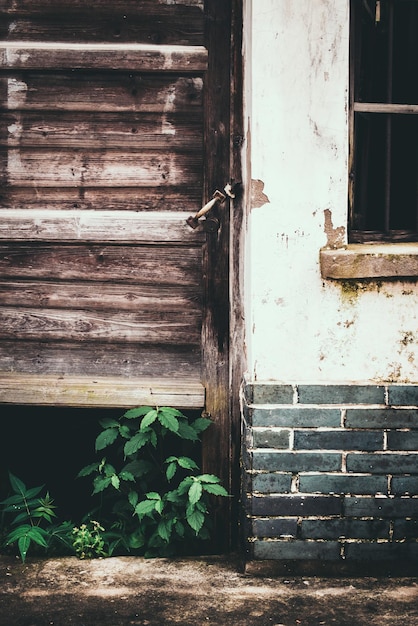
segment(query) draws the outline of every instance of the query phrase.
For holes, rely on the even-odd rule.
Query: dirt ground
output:
[[[73,558],[30,560],[24,565],[15,558],[2,556],[0,560],[0,626],[131,626],[135,625],[228,626],[328,626],[332,625],[351,626],[418,626],[418,578],[365,577],[359,578],[300,576],[262,576],[244,573],[238,562],[231,558],[212,557],[174,560],[162,559],[147,560],[130,557],[83,561]]]

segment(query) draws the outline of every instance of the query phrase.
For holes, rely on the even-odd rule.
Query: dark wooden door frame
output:
[[[216,188],[222,189],[227,182],[239,183],[235,200],[217,209],[221,226],[218,232],[208,235],[204,251],[204,275],[206,299],[204,310],[202,346],[203,382],[206,388],[206,410],[214,421],[214,427],[208,430],[203,443],[203,471],[217,474],[233,496],[229,501],[219,503],[215,515],[216,534],[215,545],[217,550],[224,551],[236,546],[238,513],[240,429],[239,424],[239,390],[243,370],[244,334],[243,324],[241,247],[243,222],[243,204],[241,162],[241,153],[243,141],[242,94],[242,0],[207,0],[205,4],[206,46],[209,51],[208,69],[205,84],[205,118],[204,147],[206,175],[204,189],[205,197],[209,199]]]

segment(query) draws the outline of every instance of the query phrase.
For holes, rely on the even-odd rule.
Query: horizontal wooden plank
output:
[[[0,338],[9,339],[16,338],[21,340],[52,341],[99,342],[179,344],[199,344],[201,317],[194,312],[162,312],[158,313],[145,311],[132,313],[93,312],[78,310],[18,308],[17,307],[0,307]]]
[[[201,369],[201,361],[200,346],[188,345],[135,344],[99,343],[79,343],[26,341],[20,340],[9,341],[0,340],[0,372],[18,372],[30,374],[72,375],[140,377],[173,379],[178,381],[190,378],[199,378]]]
[[[189,117],[166,113],[143,114],[132,112],[115,113],[57,112],[28,112],[7,112],[2,117],[2,122],[7,129],[7,133],[0,133],[0,146],[28,148],[34,147],[48,150],[59,148],[75,148],[80,150],[93,149],[110,149],[139,152],[140,150],[194,152],[202,150],[203,138],[203,116],[194,116],[192,111]]]
[[[21,15],[32,15],[58,14],[62,13],[66,15],[71,12],[83,12],[92,14],[99,13],[112,13],[116,10],[122,12],[126,12],[132,15],[151,14],[157,17],[166,8],[174,4],[183,7],[197,7],[203,12],[204,0],[90,0],[87,4],[85,0],[68,0],[64,3],[60,0],[37,0],[35,4],[32,0],[5,0],[1,7],[0,14],[12,15],[16,14]]]
[[[141,187],[163,185],[202,185],[202,159],[200,154],[144,151],[139,152],[115,150],[77,150],[73,149],[42,150],[10,148],[6,153],[0,152],[0,181],[6,184],[20,186],[86,187],[93,186],[115,187],[136,186]]]
[[[76,187],[66,188],[45,187],[41,188],[22,187],[0,187],[0,208],[13,211],[22,209],[29,210],[67,210],[71,209],[90,210],[137,211],[168,211],[194,213],[202,206],[202,189],[200,185],[196,187],[150,187],[140,188],[136,187],[106,188],[97,188],[93,187],[83,188]]]
[[[159,246],[87,245],[57,245],[38,242],[31,244],[18,244],[14,242],[0,244],[0,276],[8,279],[12,277],[31,280],[47,279],[58,280],[95,281],[165,286],[189,285],[193,286],[200,285],[202,269],[202,250],[198,248],[167,246],[163,247]]]
[[[107,283],[95,283],[40,281],[0,281],[0,306],[15,307],[69,309],[82,309],[90,311],[115,311],[119,312],[134,311],[145,311],[156,314],[172,312],[192,314],[196,316],[200,316],[202,295],[198,285],[186,285],[168,286],[155,284],[151,285],[122,285]]]
[[[137,72],[83,72],[73,70],[67,73],[47,72],[7,72],[0,76],[0,107],[8,110],[73,111],[92,112],[96,114],[103,112],[129,112],[170,114],[183,112],[192,121],[192,111],[197,111],[201,114],[203,103],[203,81],[201,77],[193,76],[178,76],[170,74],[141,74]]]
[[[376,103],[356,102],[354,105],[354,112],[371,113],[401,114],[409,114],[418,115],[418,104],[405,104],[383,103]]]
[[[166,71],[173,72],[204,72],[207,68],[207,49],[203,46],[191,46],[144,44],[126,43],[122,44],[106,43],[85,43],[81,44],[64,42],[20,42],[16,41],[6,42],[2,41],[0,45],[0,69],[85,69],[132,70],[146,72]]]
[[[106,41],[187,45],[204,45],[204,24],[203,13],[200,6],[187,6],[179,2],[167,4],[147,3],[138,0],[125,8],[121,2],[110,2],[93,10],[94,3],[85,3],[75,8],[67,1],[58,7],[50,3],[43,11],[39,11],[38,5],[30,7],[26,10],[21,5],[10,11],[0,6],[0,38],[5,40],[38,41],[99,42]]]
[[[148,379],[129,379],[118,377],[103,377],[99,378],[83,377],[30,376],[26,374],[12,373],[0,373],[0,402],[4,404],[25,404],[47,406],[45,405],[80,407],[122,407],[126,408],[143,405],[172,406],[182,408],[203,408],[205,401],[204,389],[199,380],[184,380],[177,383],[170,380]]]
[[[187,213],[115,211],[86,211],[74,210],[70,211],[14,210],[0,209],[0,240],[15,241],[106,242],[145,244],[169,244],[196,245],[204,241],[204,233],[199,229],[192,229],[186,223]]]

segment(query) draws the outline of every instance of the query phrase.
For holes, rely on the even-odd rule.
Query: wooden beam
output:
[[[7,404],[25,404],[41,406],[51,405],[55,406],[109,408],[114,407],[128,408],[142,405],[161,406],[173,406],[178,408],[199,409],[203,407],[205,402],[205,391],[199,380],[183,380],[179,381],[151,379],[139,379],[112,377],[93,378],[89,377],[51,376],[41,376],[18,373],[0,373],[0,403]]]
[[[418,104],[403,104],[381,103],[376,103],[356,102],[354,105],[354,111],[364,113],[372,113],[395,114],[418,114]]]
[[[149,244],[158,243],[197,245],[204,240],[204,232],[199,228],[193,229],[185,223],[189,213],[150,212],[116,211],[51,210],[0,209],[0,241],[27,241],[92,242]]]
[[[0,45],[0,69],[36,69],[40,70],[51,69],[84,69],[131,70],[146,72],[162,71],[181,72],[204,72],[207,67],[207,49],[203,46],[165,45],[126,43],[122,44],[104,43],[89,43],[33,42],[20,41],[8,42],[2,41]]]

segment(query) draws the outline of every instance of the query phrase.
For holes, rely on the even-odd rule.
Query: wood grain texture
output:
[[[160,285],[156,282],[150,285],[123,284],[96,282],[90,285],[84,282],[32,281],[15,281],[10,279],[6,281],[0,280],[0,306],[13,307],[68,309],[83,309],[89,311],[106,311],[119,312],[146,311],[156,315],[169,312],[193,314],[197,317],[201,315],[201,307],[202,295],[200,285]]]
[[[0,105],[2,109],[16,110],[61,111],[77,111],[98,113],[103,112],[125,112],[170,114],[184,112],[188,115],[194,110],[202,110],[203,79],[199,76],[180,76],[168,74],[142,74],[137,71],[127,72],[73,71],[66,73],[60,73],[48,71],[49,72],[7,72],[0,74]]]
[[[196,248],[165,246],[114,246],[106,244],[98,245],[77,245],[29,244],[5,243],[0,245],[0,276],[6,279],[15,278],[34,280],[49,280],[86,281],[85,289],[94,288],[90,281],[147,285],[154,285],[158,288],[182,286],[187,285],[193,286],[200,285],[202,269],[201,248]]]
[[[153,378],[148,380],[144,379],[129,379],[106,377],[93,378],[80,376],[76,377],[34,376],[0,373],[0,403],[85,407],[120,407],[127,408],[142,405],[176,406],[184,408],[201,408],[204,404],[204,390],[200,382],[196,380],[184,380],[177,383],[173,381],[164,381]]]
[[[60,69],[81,69],[132,70],[146,72],[166,71],[175,72],[202,72],[206,70],[207,64],[207,50],[202,46],[187,46],[126,43],[122,44],[104,43],[79,43],[17,42],[0,42],[0,69]]]
[[[11,210],[38,210],[40,207],[45,210],[59,211],[73,209],[85,210],[138,211],[166,211],[194,213],[202,206],[202,188],[152,187],[139,188],[135,187],[103,188],[94,187],[84,188],[79,187],[65,188],[45,187],[41,188],[25,187],[24,188],[4,186],[0,188],[0,208]]]
[[[46,342],[17,340],[9,341],[3,339],[0,343],[0,372],[20,372],[24,374],[55,375],[73,375],[125,377],[143,377],[177,381],[191,379],[200,380],[201,369],[200,360],[200,347],[191,345],[129,344],[108,343],[102,344],[96,342],[70,343],[64,341],[54,342],[50,340]]]
[[[30,112],[25,111],[3,113],[2,119],[8,130],[3,140],[3,147],[18,148],[32,148],[47,150],[60,148],[86,150],[110,149],[118,151],[153,151],[198,152],[202,150],[202,118],[201,111],[191,110],[187,114],[169,113],[142,113],[134,112],[98,113],[50,111],[46,114],[38,111]],[[201,162],[201,158],[197,154],[195,162]]]
[[[204,239],[201,229],[191,229],[186,223],[188,213],[109,211],[81,211],[76,209],[69,211],[50,211],[17,209],[13,211],[0,208],[0,240],[29,241],[90,242],[124,243],[173,245],[177,244],[195,246]],[[147,253],[152,259],[152,251]]]
[[[114,2],[100,3],[94,1],[88,3],[84,2],[16,2],[12,3],[4,2],[0,8],[0,38],[7,40],[91,42],[100,41],[108,41],[165,44],[203,45],[203,2],[155,2],[139,0],[124,2],[118,0]]]
[[[68,15],[69,12],[76,12],[108,14],[113,14],[115,10],[135,15],[148,14],[153,15],[155,19],[167,8],[172,7],[174,0],[91,0],[88,4],[83,0],[68,0],[64,3],[59,0],[39,0],[35,3],[31,0],[3,0],[0,13],[12,15],[28,15],[33,16],[37,15],[44,16],[50,13]],[[202,11],[204,4],[204,0],[175,0],[175,4],[184,7],[196,7]]]
[[[195,187],[202,183],[202,165],[201,156],[168,152],[161,153],[140,151],[104,150],[84,150],[80,149],[66,150],[23,150],[10,148],[6,157],[0,158],[0,181],[13,186],[87,187],[99,185],[103,187],[156,186],[176,186],[182,184]]]
[[[93,312],[77,310],[20,308],[12,307],[0,307],[0,339],[55,341],[63,340],[77,342],[129,343],[190,344],[198,345],[200,341],[200,316],[188,311],[176,312],[161,312],[149,311],[125,313]]]

